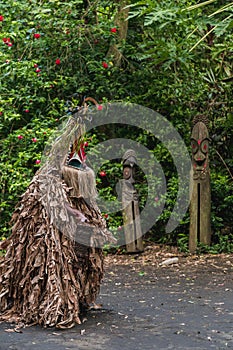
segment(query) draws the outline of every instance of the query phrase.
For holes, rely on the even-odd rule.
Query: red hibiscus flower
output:
[[[103,68],[107,69],[108,68],[108,64],[107,63],[103,61],[102,64]]]
[[[10,38],[4,38],[2,39],[4,43],[8,45],[10,42]]]
[[[35,39],[38,39],[42,36],[38,33],[35,33],[34,36]]]
[[[100,171],[99,175],[102,177],[105,177],[106,176],[106,172],[104,171]]]

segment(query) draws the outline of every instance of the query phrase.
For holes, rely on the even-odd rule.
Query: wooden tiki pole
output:
[[[192,157],[192,165],[190,181],[190,221],[189,244],[189,252],[194,253],[199,242],[209,246],[211,239],[211,197],[210,182],[209,159],[208,155],[209,147],[209,133],[207,128],[208,122],[204,116],[197,116],[194,120],[194,124],[191,137]]]
[[[136,153],[132,150],[127,150],[123,157],[123,175],[122,198],[123,212],[124,228],[126,247],[128,253],[140,252],[144,250],[143,246],[141,226],[140,217],[138,197],[137,192],[134,186],[135,181],[134,178],[134,174],[136,162]]]

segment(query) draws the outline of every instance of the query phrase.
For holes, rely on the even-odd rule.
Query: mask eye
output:
[[[196,141],[195,140],[191,140],[191,144],[192,152],[195,153],[196,153],[198,149],[198,145]]]
[[[201,144],[201,150],[203,153],[207,153],[208,151],[209,145],[208,140],[203,140]]]

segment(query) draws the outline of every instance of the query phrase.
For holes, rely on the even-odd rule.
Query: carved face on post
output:
[[[129,182],[132,183],[134,183],[134,179],[133,179],[135,168],[135,164],[137,163],[135,151],[133,150],[130,150],[126,151],[123,157],[123,178]]]
[[[192,132],[191,139],[192,155],[193,173],[193,177],[195,180],[200,179],[205,179],[207,174],[209,171],[209,162],[208,158],[209,144],[210,138],[209,140],[209,135],[208,130],[206,126],[203,122],[199,121],[194,126]]]
[[[132,178],[133,173],[132,175],[132,171],[133,169],[129,166],[124,166],[123,173],[123,178],[126,180],[130,179],[131,176]]]

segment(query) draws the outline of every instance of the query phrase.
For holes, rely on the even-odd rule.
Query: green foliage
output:
[[[189,238],[187,234],[186,234],[181,233],[177,235],[177,245],[180,252],[187,253],[189,252],[189,247],[188,249],[189,243]]]
[[[6,237],[12,212],[16,203],[37,170],[46,143],[71,105],[81,104],[84,96],[92,96],[100,103],[110,101],[130,101],[156,110],[167,118],[179,132],[189,148],[191,121],[196,114],[202,113],[208,115],[210,122],[210,134],[212,138],[211,154],[212,188],[212,218],[213,236],[219,246],[227,246],[227,237],[231,235],[233,202],[232,185],[233,158],[232,65],[231,58],[233,49],[232,36],[232,3],[225,5],[220,1],[206,1],[202,7],[193,0],[171,1],[134,1],[129,6],[127,37],[122,40],[121,25],[116,19],[120,6],[125,6],[125,2],[110,3],[103,0],[88,2],[77,0],[68,1],[11,0],[0,3],[0,146],[1,151],[0,176],[1,217],[0,222],[1,236]],[[110,128],[106,126],[87,135],[90,148],[107,139],[117,137],[132,138],[146,146],[161,164],[166,178],[168,191],[165,198],[160,198],[158,183],[156,188],[148,194],[148,185],[142,169],[138,169],[136,176],[141,211],[148,198],[157,206],[162,200],[166,201],[164,210],[157,223],[148,233],[148,239],[178,244],[187,249],[188,213],[177,229],[170,235],[165,235],[165,226],[176,201],[178,183],[176,170],[171,156],[166,148],[143,130],[128,128]],[[115,200],[117,196],[115,189],[117,181],[123,177],[120,159],[103,164],[107,177],[96,176],[99,195],[108,200]],[[103,215],[107,214],[107,223],[115,232],[116,236],[121,233],[122,220],[121,213],[106,213],[103,207]],[[116,64],[112,47],[116,48],[121,57],[120,64]]]

